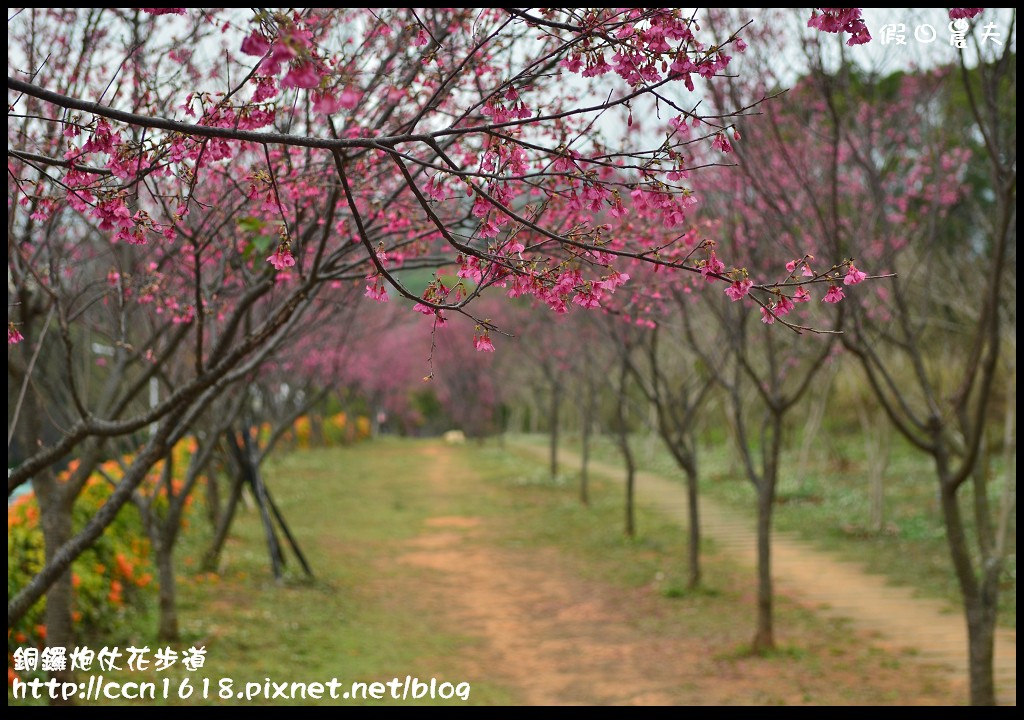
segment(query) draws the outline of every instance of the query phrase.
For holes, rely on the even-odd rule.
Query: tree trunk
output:
[[[157,638],[161,641],[178,641],[179,633],[176,606],[176,583],[173,561],[173,543],[165,539],[161,539],[158,543],[154,553],[157,566],[159,581],[159,622]]]
[[[216,464],[210,466],[210,470],[206,475],[204,482],[206,493],[207,516],[212,530],[216,531],[221,513],[220,493],[217,479]]]
[[[230,496],[228,500],[227,506],[219,520],[217,529],[214,539],[203,558],[203,568],[208,572],[215,572],[219,563],[220,554],[229,532],[236,510],[241,498],[244,484],[243,471],[239,469],[233,482]]]
[[[580,501],[585,506],[589,505],[589,464],[591,432],[594,400],[592,393],[588,392],[584,404],[581,433],[582,439],[581,455],[580,496]]]
[[[876,534],[882,532],[884,525],[884,482],[885,464],[872,458],[869,462],[869,481],[870,503],[869,529]]]
[[[625,486],[626,487],[625,510],[625,532],[627,536],[631,538],[635,537],[636,531],[635,508],[635,465],[632,454],[628,447],[628,439],[625,439],[625,445],[626,449],[625,454],[627,470]]]
[[[821,390],[813,396],[803,429],[800,448],[795,466],[799,489],[804,490],[807,477],[807,469],[810,463],[810,456],[813,449],[818,435],[823,425],[824,417],[828,408],[831,397],[830,391],[836,371],[831,369],[821,386]],[[862,407],[859,403],[858,408]]]
[[[994,646],[996,619],[997,615],[995,603],[989,603],[983,596],[966,608],[968,632],[969,656],[970,702],[975,706],[996,705],[996,696],[994,680]]]
[[[626,385],[628,365],[624,357],[621,364],[617,391],[615,431],[619,448],[626,466],[625,491],[625,532],[628,537],[634,537],[636,528],[635,515],[635,463],[629,440],[629,430],[626,418]]]
[[[773,507],[773,487],[768,478],[763,478],[757,488],[758,496],[757,531],[757,566],[758,581],[757,604],[757,628],[752,647],[753,653],[760,654],[775,648],[773,628],[773,597],[771,567],[771,526]]]
[[[38,481],[34,480],[33,485],[40,504],[40,516],[45,548],[45,559],[47,564],[51,563],[58,549],[72,537],[72,515],[70,506],[64,499],[50,471],[44,471]],[[49,647],[64,647],[68,656],[74,648],[73,605],[73,594],[70,568],[60,575],[46,592],[44,618],[46,632],[45,645]],[[61,683],[75,681],[69,664],[64,671],[50,671],[49,677]],[[74,704],[73,699],[65,701],[58,698],[50,702],[54,705]]]
[[[685,471],[687,487],[689,529],[689,545],[688,549],[689,563],[688,589],[695,589],[700,585],[701,579],[700,544],[701,536],[698,497],[698,477],[695,459],[693,464],[686,467]]]
[[[940,496],[949,548],[963,597],[968,636],[968,651],[971,705],[996,705],[994,679],[994,633],[998,584],[986,592],[980,591],[974,570],[957,497],[957,488],[944,480],[940,480]]]
[[[864,440],[868,467],[869,501],[869,510],[868,529],[875,533],[881,533],[884,525],[884,478],[889,462],[891,432],[877,413],[871,414],[866,410],[863,403],[858,403],[858,416]]]
[[[310,436],[311,446],[318,447],[326,447],[327,445],[324,429],[323,419],[317,412],[308,414],[311,423]]]
[[[549,445],[550,463],[550,474],[552,479],[556,478],[558,474],[558,454],[559,432],[559,419],[561,399],[561,391],[560,386],[556,383],[552,383],[552,388],[550,401],[549,418],[550,446]]]

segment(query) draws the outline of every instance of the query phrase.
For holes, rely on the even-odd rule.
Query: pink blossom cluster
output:
[[[846,42],[850,46],[868,43],[871,39],[871,35],[862,18],[862,12],[860,8],[816,8],[822,11],[820,15],[812,10],[812,15],[808,22],[808,27],[816,28],[824,32],[835,33],[848,33],[852,36]]]
[[[949,12],[949,16],[951,20],[964,19],[971,19],[983,12],[984,8],[951,8]]]

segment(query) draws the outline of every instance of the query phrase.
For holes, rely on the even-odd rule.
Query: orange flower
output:
[[[108,601],[115,605],[120,605],[122,601],[122,595],[123,587],[119,580],[113,580],[111,583],[111,589],[108,595]]]
[[[36,634],[41,640],[45,640],[47,635],[47,631],[45,625],[40,624],[35,626],[35,630]]]
[[[18,631],[20,632],[16,632],[14,637],[16,642],[19,644],[23,644],[27,641],[27,637],[24,632]]]
[[[116,556],[116,561],[120,572],[124,577],[129,579],[133,576],[134,570],[133,566],[123,553],[118,553]]]
[[[72,573],[72,584],[73,588],[79,588],[81,584],[81,577],[76,573]]]

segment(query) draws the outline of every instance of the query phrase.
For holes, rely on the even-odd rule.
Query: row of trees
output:
[[[661,437],[686,480],[690,502],[689,583],[700,583],[697,428],[712,396],[724,409],[742,468],[757,496],[758,592],[755,651],[773,647],[770,528],[780,477],[803,470],[781,466],[783,449],[794,426],[803,425],[804,458],[826,413],[886,423],[932,462],[952,568],[962,593],[968,638],[972,703],[994,703],[993,638],[1015,502],[1015,483],[1010,470],[999,497],[992,497],[993,454],[1001,449],[1010,468],[1014,457],[1015,295],[1015,65],[1010,44],[987,55],[974,34],[968,39],[984,61],[970,68],[965,61],[927,71],[868,72],[813,34],[802,43],[801,74],[783,103],[766,104],[760,116],[736,123],[742,139],[733,145],[736,168],[706,172],[692,246],[710,237],[748,272],[761,276],[783,267],[791,277],[817,272],[821,257],[851,259],[829,293],[844,294],[862,278],[860,265],[884,277],[827,313],[780,294],[765,304],[717,292],[701,280],[669,271],[630,270],[640,290],[607,300],[604,319],[581,318],[569,325],[536,314],[523,343],[531,367],[522,386],[539,388],[550,407],[545,425],[551,432],[551,471],[555,473],[563,389],[572,383],[582,404],[576,412],[584,462],[579,495],[586,502],[588,441],[595,414],[595,397],[606,394],[604,426],[616,436],[626,469],[626,534],[633,534],[632,489],[636,465],[629,439],[629,405],[641,397],[652,410],[635,412]],[[744,57],[739,74],[711,87],[715,104],[738,106],[781,87],[780,47],[767,37]],[[868,391],[851,400],[861,406],[837,409],[833,381],[841,372]],[[778,329],[785,323],[815,328],[810,337]],[[874,440],[868,452],[882,453],[884,430]],[[713,15],[708,21],[727,25],[736,18]],[[519,403],[542,408],[536,399],[520,395]],[[876,497],[882,470],[876,462]],[[761,304],[761,324],[751,309]]]
[[[174,632],[172,553],[185,500],[225,439],[250,483],[274,441],[257,448],[250,431],[271,409],[282,424],[325,391],[357,385],[393,416],[401,416],[407,385],[438,368],[440,398],[467,428],[483,428],[504,394],[484,353],[462,353],[442,328],[462,322],[476,352],[503,344],[489,296],[527,297],[561,315],[574,305],[632,319],[585,332],[619,338],[614,373],[579,345],[534,357],[543,377],[533,385],[555,413],[560,406],[562,365],[582,366],[589,383],[616,377],[620,398],[633,381],[656,403],[659,427],[697,491],[692,419],[705,395],[701,378],[682,391],[658,365],[657,335],[681,341],[732,400],[738,434],[748,436],[746,387],[754,387],[764,408],[760,442],[742,442],[747,471],[763,499],[760,646],[771,645],[768,534],[784,415],[803,397],[837,341],[857,354],[896,426],[936,458],[957,569],[969,604],[973,647],[983,654],[995,594],[957,542],[957,490],[977,470],[999,356],[1008,266],[1014,259],[1015,146],[1007,113],[1014,85],[1012,52],[962,73],[967,103],[954,102],[945,79],[909,77],[888,95],[847,67],[826,68],[819,36],[807,36],[807,73],[786,103],[764,101],[782,88],[778,24],[747,29],[745,19],[658,9],[466,10],[192,11],[171,9],[24,9],[9,19],[9,495],[29,482],[39,503],[47,564],[9,600],[9,627],[45,595],[49,644],[73,645],[70,565],[134,499],[156,552],[168,635]],[[934,344],[914,299],[926,286],[941,297],[926,312],[959,318],[973,306],[976,336],[950,414],[928,354]],[[187,434],[199,444],[181,491],[157,514],[137,490]],[[105,504],[78,530],[70,522],[76,499],[102,462],[131,456]],[[414,302],[429,369],[420,375],[399,322],[365,310],[392,297]],[[987,157],[991,196],[946,189],[942,175],[969,161]],[[872,332],[909,353],[923,400],[908,399]],[[866,40],[858,14],[834,9],[813,15],[812,25],[858,44]],[[792,323],[790,311],[805,299],[839,301],[846,290],[859,301],[841,314]],[[981,198],[980,215],[1000,218],[982,234],[944,221],[965,198]],[[900,282],[853,293],[865,276],[852,259],[878,273],[900,272]],[[953,280],[986,288],[972,305],[954,302]],[[937,284],[916,282],[903,264],[939,278],[952,261],[962,271]],[[748,48],[740,30],[757,52],[738,75],[732,57]],[[691,322],[697,306],[719,319],[713,328]],[[807,327],[845,332],[808,342]],[[909,110],[936,123],[901,125]],[[78,462],[67,478],[58,473],[71,457]],[[983,676],[973,698],[987,699]]]
[[[242,472],[252,478],[268,448],[241,447],[269,394],[253,390],[275,374],[308,396],[339,385],[323,374],[357,373],[359,363],[402,377],[393,357],[347,356],[353,330],[374,333],[359,295],[384,303],[393,295],[413,300],[431,330],[463,316],[475,323],[475,349],[491,349],[494,326],[471,309],[484,286],[497,285],[561,309],[572,303],[593,304],[625,282],[616,262],[635,257],[697,270],[693,261],[658,258],[693,203],[690,188],[681,182],[687,144],[717,137],[730,115],[698,113],[693,82],[725,71],[736,32],[713,38],[680,12],[655,9],[575,11],[346,9],[276,12],[35,8],[16,11],[9,17],[9,476],[9,495],[30,484],[40,508],[46,565],[8,599],[9,628],[45,595],[48,643],[73,645],[71,564],[133,499],[142,514],[160,568],[165,634],[174,633],[172,552],[184,503],[225,437]],[[199,448],[182,489],[159,514],[140,495],[139,488],[185,435],[196,435]],[[593,127],[602,118],[627,120],[666,103],[696,136],[608,136]],[[72,526],[72,509],[101,462],[114,457],[130,457],[105,504],[80,528]],[[615,220],[630,212],[664,226],[664,233],[639,237],[617,232]],[[407,275],[457,266],[454,281],[435,274],[413,292]],[[73,473],[59,472],[73,458]]]

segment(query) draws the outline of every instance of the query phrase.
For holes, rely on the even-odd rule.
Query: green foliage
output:
[[[72,565],[73,619],[78,637],[117,637],[129,620],[132,609],[147,601],[153,589],[149,544],[145,537],[137,514],[133,508],[125,507],[95,543],[81,554]],[[39,510],[34,496],[27,494],[14,501],[8,508],[8,592],[10,598],[44,567],[44,550],[43,535],[39,525]],[[34,605],[9,631],[8,641],[9,654],[18,646],[45,646],[46,630],[44,623],[45,600]],[[89,479],[73,511],[73,530],[79,531],[107,500],[112,487],[97,474]]]

